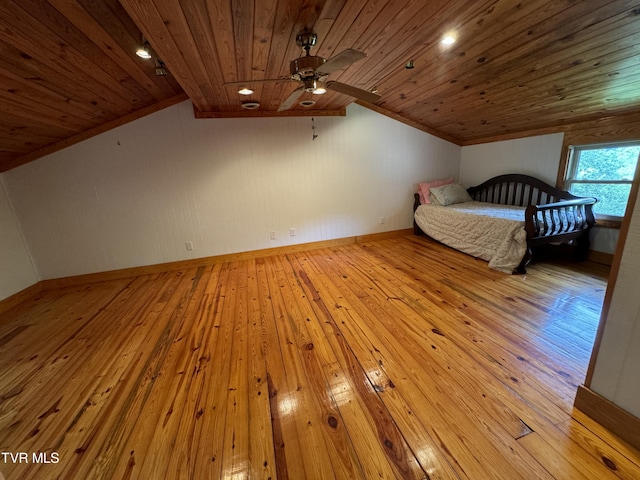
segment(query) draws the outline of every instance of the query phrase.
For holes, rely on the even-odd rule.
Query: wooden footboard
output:
[[[595,223],[592,208],[597,199],[592,198],[582,198],[541,205],[529,205],[525,211],[525,228],[531,246],[552,242],[558,240],[566,241],[583,235],[585,231],[590,229]]]

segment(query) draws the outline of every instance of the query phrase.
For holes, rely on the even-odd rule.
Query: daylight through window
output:
[[[598,201],[594,207],[594,213],[601,218],[620,219],[624,216],[640,151],[640,142],[628,143],[606,144],[571,147],[566,180],[565,189],[576,195],[597,197]]]

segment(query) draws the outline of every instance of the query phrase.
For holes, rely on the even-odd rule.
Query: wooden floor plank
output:
[[[250,478],[267,479],[276,479],[276,465],[270,409],[270,403],[267,377],[268,373],[266,361],[266,321],[267,314],[263,311],[256,262],[251,259],[248,274],[247,294],[249,303],[248,320],[248,352],[250,364],[248,383],[248,396],[249,410],[248,414],[249,438],[248,464],[250,468]]]
[[[277,290],[272,293],[269,280],[270,270],[267,265],[267,259],[261,258],[256,260],[256,273],[260,306],[264,321],[265,335],[265,357],[268,393],[270,402],[270,416],[272,425],[275,467],[277,479],[287,479],[306,478],[305,467],[301,441],[298,434],[296,417],[293,413],[294,401],[288,389],[287,377],[283,352],[283,344],[279,336],[277,326],[277,316],[273,297]]]
[[[530,266],[526,275],[512,276],[492,271],[482,262],[423,238],[408,236],[260,258],[236,260],[185,270],[44,291],[0,315],[0,448],[5,452],[57,455],[58,463],[0,461],[0,473],[7,478],[41,479],[58,478],[115,479],[151,478],[190,479],[418,478],[423,479],[640,478],[640,453],[571,407],[576,388],[584,378],[606,286],[606,273],[601,267],[544,260]]]

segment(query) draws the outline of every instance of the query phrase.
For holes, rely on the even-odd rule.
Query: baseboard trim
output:
[[[574,403],[574,407],[578,409],[596,421],[616,435],[634,447],[640,450],[640,418],[636,417],[590,389],[584,385],[580,385]]]
[[[204,266],[232,261],[236,261],[304,251],[379,240],[413,234],[413,228],[405,229],[320,241],[249,251],[179,261],[173,262],[94,273],[40,281],[43,290],[73,286],[145,275],[155,274]]]
[[[587,260],[604,265],[611,266],[613,262],[613,254],[609,253],[601,252],[599,251],[589,250],[587,254]]]
[[[45,289],[41,281],[35,284],[20,291],[15,294],[0,301],[0,314],[1,314],[42,292]]]

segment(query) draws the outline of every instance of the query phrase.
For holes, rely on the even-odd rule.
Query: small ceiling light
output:
[[[153,58],[152,57],[149,51],[149,44],[150,43],[146,42],[136,50],[136,56],[137,54],[140,58],[147,59]]]
[[[312,106],[315,105],[316,102],[313,100],[304,100],[298,103],[300,105],[307,108]]]
[[[238,89],[238,93],[242,95],[250,95],[254,93],[255,92],[251,89],[247,87],[242,87],[239,91]]]
[[[441,43],[441,44],[445,46],[450,46],[452,45],[456,42],[456,38],[451,34],[447,34],[442,38]]]
[[[248,101],[250,102],[242,102],[241,107],[248,110],[254,110],[260,107],[260,103],[256,102]]]
[[[414,60],[412,59],[408,61],[407,62],[404,67],[406,69],[411,69],[415,68]]]

